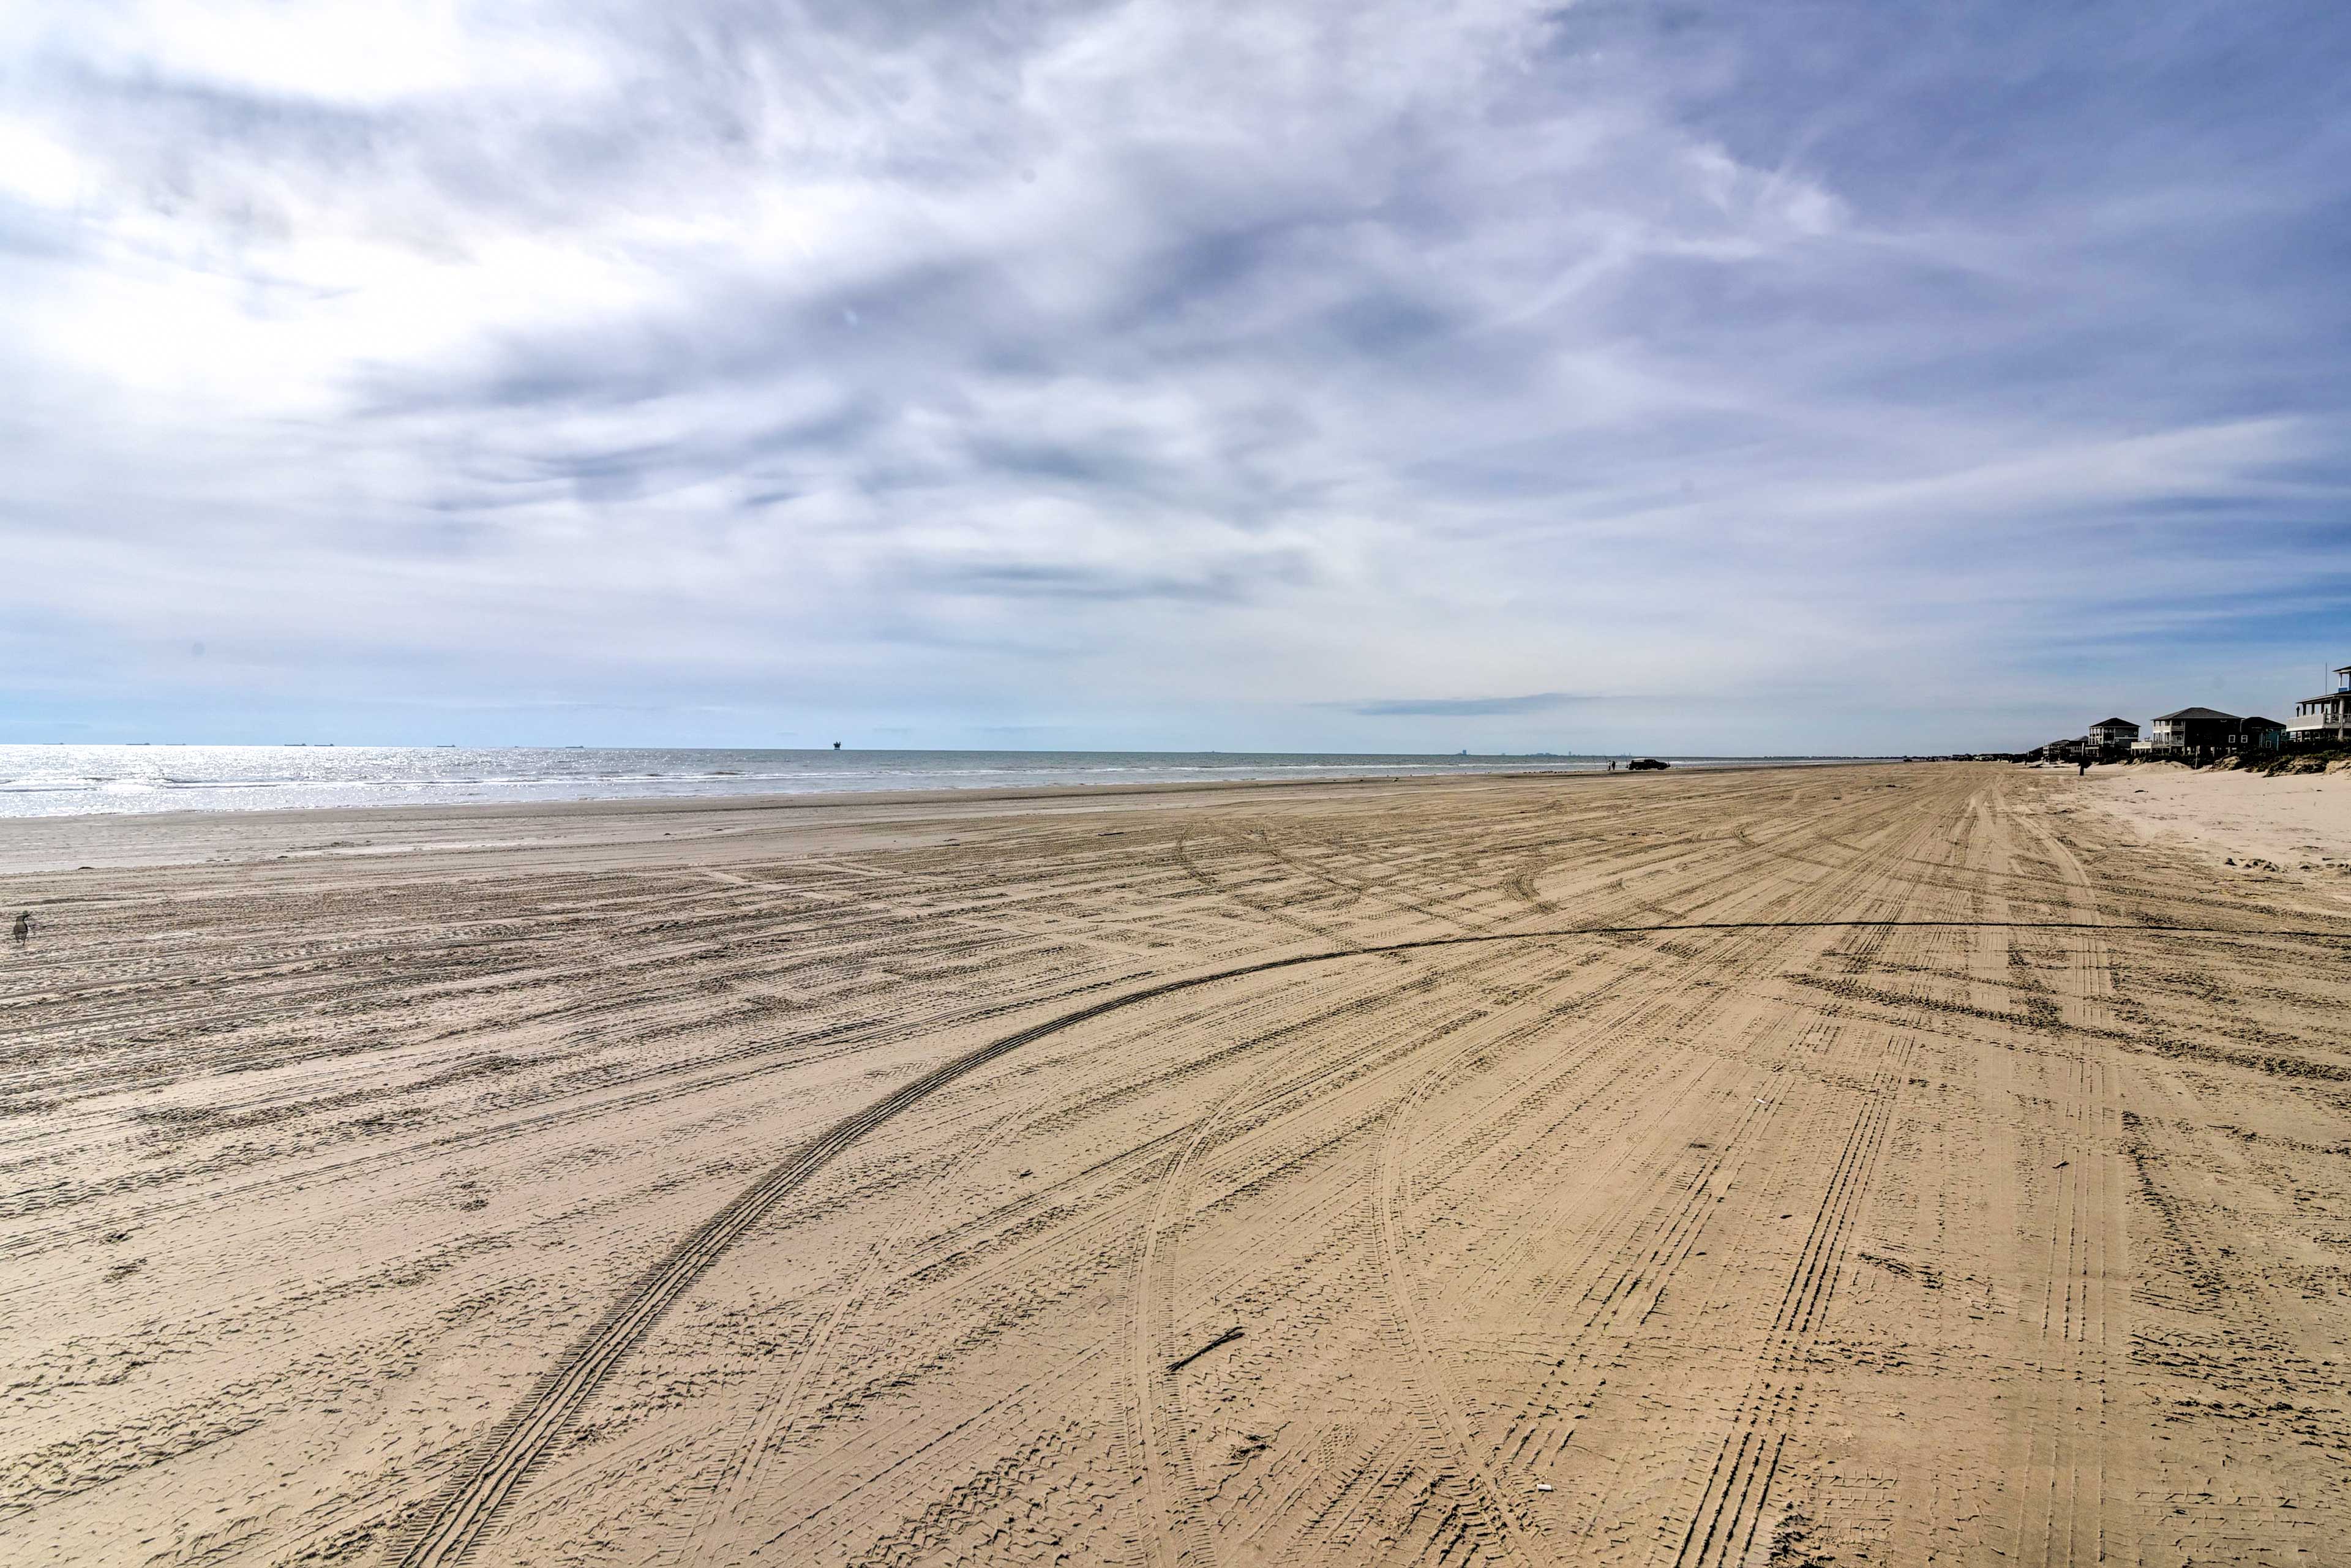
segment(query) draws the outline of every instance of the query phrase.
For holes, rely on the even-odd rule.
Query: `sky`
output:
[[[0,16],[0,741],[228,741],[1874,754],[2013,747],[2192,704],[2283,718],[2351,653],[2351,6],[2325,2],[1508,4],[1496,0],[1183,0],[925,5],[905,0],[32,0]]]

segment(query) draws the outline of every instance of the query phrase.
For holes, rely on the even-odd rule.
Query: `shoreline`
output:
[[[281,859],[394,862],[423,852],[528,850],[590,835],[597,823],[613,825],[615,841],[632,841],[626,829],[665,818],[778,818],[775,828],[901,828],[992,814],[1011,806],[1010,816],[1059,812],[1100,802],[1108,809],[1134,809],[1176,797],[1203,802],[1252,791],[1294,799],[1327,792],[1458,789],[1486,783],[1725,778],[1750,772],[1893,766],[1876,758],[1830,760],[1746,761],[1651,774],[1546,768],[1447,773],[792,793],[630,796],[572,800],[132,812],[112,811],[0,819],[0,877]],[[503,821],[536,837],[521,840],[431,840],[401,831],[439,827],[459,835]],[[388,831],[403,843],[308,842]]]
[[[1250,783],[1313,783],[1402,778],[1509,777],[1530,773],[1604,771],[1618,758],[1562,754],[1429,756],[1365,753],[872,752],[797,754],[714,748],[507,748],[498,751],[350,747],[322,766],[308,748],[65,747],[57,758],[37,756],[40,747],[0,745],[0,819],[466,806],[499,807],[622,800],[798,798]],[[1667,756],[1667,763],[1691,770],[1745,766],[1796,766],[1890,761],[1881,757]],[[247,749],[283,760],[230,759]]]

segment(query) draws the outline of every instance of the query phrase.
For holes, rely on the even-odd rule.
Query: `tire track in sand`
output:
[[[2093,1058],[2060,1027],[2052,1030],[2049,1085],[2054,1116],[2051,1148],[2050,1237],[2040,1266],[2038,1320],[2031,1322],[2030,1354],[2044,1370],[2026,1402],[2026,1459],[2021,1470],[2012,1536],[2012,1561],[2047,1565],[2137,1555],[2126,1520],[2111,1508],[2108,1488],[2115,1458],[2108,1414],[2116,1391],[2112,1341],[2127,1341],[2127,1301],[2110,1287],[2128,1246],[2119,1166],[2125,1061]],[[2085,933],[2059,972],[2058,1025],[2105,1022],[2105,983],[2110,959],[2100,938]],[[2012,810],[2007,815],[2046,855],[2065,910],[2101,907],[2095,884],[2078,857],[2032,818]]]
[[[1337,952],[1300,954],[1160,982],[1048,1019],[948,1061],[802,1145],[651,1268],[536,1384],[516,1410],[494,1428],[436,1509],[400,1542],[394,1560],[402,1568],[434,1568],[464,1561],[507,1499],[552,1448],[585,1401],[664,1313],[742,1237],[789,1195],[863,1136],[945,1088],[1023,1046],[1123,1009],[1204,986],[1308,965],[1396,953],[1498,942],[1646,935],[1674,930],[2001,927],[2077,931],[2116,929],[2106,923],[2072,921],[1991,922],[1959,920],[1864,920],[1692,922],[1637,926],[1590,926],[1426,938]],[[2351,940],[2351,930],[2273,930],[2132,924],[2126,930]]]

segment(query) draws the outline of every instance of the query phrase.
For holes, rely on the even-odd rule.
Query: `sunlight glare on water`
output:
[[[1583,773],[1605,768],[1607,758],[1326,754],[533,747],[66,745],[0,747],[0,817],[227,810],[966,789],[1007,789],[1555,770]],[[1683,766],[1719,766],[1758,758],[1675,758]]]

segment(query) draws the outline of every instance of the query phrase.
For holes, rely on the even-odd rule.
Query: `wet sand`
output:
[[[1792,1563],[2325,1562],[2351,1536],[2351,898],[2330,875],[2218,876],[2200,840],[2135,829],[2077,779],[2011,768],[1929,765],[980,800],[560,807],[5,825],[0,904],[42,915],[30,946],[5,954],[0,1560],[55,1563]]]

